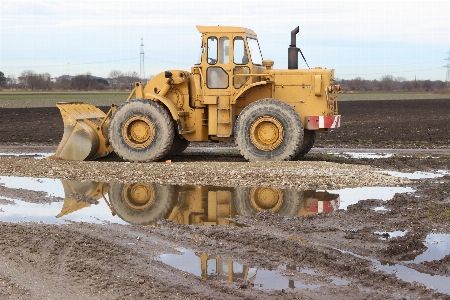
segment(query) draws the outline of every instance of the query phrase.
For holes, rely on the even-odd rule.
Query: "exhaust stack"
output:
[[[299,26],[298,26],[293,30],[291,32],[291,44],[288,49],[288,69],[298,69],[298,54],[300,50],[296,45],[296,35],[299,31]]]

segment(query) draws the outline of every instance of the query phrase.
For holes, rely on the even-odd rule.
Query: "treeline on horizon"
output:
[[[17,78],[13,75],[9,75],[5,77],[4,73],[0,71],[0,89],[43,91],[60,90],[93,91],[116,90],[129,90],[133,88],[135,82],[148,80],[151,76],[145,80],[141,80],[136,72],[131,72],[123,73],[118,70],[112,70],[107,78],[94,76],[89,72],[74,76],[64,75],[53,79],[49,73],[36,73],[33,71],[28,70],[22,72]],[[391,75],[384,75],[379,79],[369,80],[359,77],[352,79],[336,79],[335,83],[340,85],[343,92],[387,92],[392,91],[415,92],[427,92],[450,93],[450,90],[447,82],[439,80],[407,80],[401,77],[395,77]]]

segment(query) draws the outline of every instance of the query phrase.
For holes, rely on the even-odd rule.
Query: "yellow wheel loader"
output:
[[[145,86],[138,81],[127,100],[120,107],[113,106],[107,114],[94,106],[84,103],[58,103],[64,122],[64,136],[53,158],[69,160],[86,160],[105,156],[114,151],[125,160],[137,162],[156,161],[167,155],[175,155],[183,151],[191,141],[235,141],[240,152],[248,161],[269,160],[291,160],[305,155],[313,146],[317,131],[326,131],[340,126],[340,117],[338,113],[337,94],[340,85],[335,85],[334,70],[318,68],[298,70],[298,54],[301,50],[296,47],[296,37],[299,27],[291,31],[291,43],[288,49],[288,69],[281,70],[272,68],[275,63],[271,60],[263,60],[256,34],[252,30],[240,27],[218,26],[196,26],[202,37],[198,60],[189,72],[181,70],[168,70],[153,77]]]

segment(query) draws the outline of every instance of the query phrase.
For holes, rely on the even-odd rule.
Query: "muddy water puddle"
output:
[[[437,178],[442,177],[446,175],[450,175],[450,172],[447,170],[437,170],[434,172],[422,172],[418,171],[412,172],[404,172],[390,171],[384,172],[382,173],[386,173],[389,175],[397,177],[401,177],[414,180],[430,178]]]
[[[87,181],[82,182],[42,178],[10,177],[0,176],[0,199],[7,199],[9,204],[14,201],[14,205],[0,205],[0,220],[11,222],[25,222],[64,223],[69,221],[127,223],[135,225],[154,225],[160,220],[165,219],[182,225],[239,225],[229,219],[239,215],[252,216],[268,210],[280,215],[290,217],[329,212],[347,208],[351,205],[363,200],[372,199],[390,200],[396,193],[415,192],[409,187],[365,187],[326,191],[287,189],[260,187],[235,187],[162,185],[154,183],[111,183]],[[41,193],[37,199],[37,192]]]
[[[240,226],[231,220],[238,215],[253,216],[262,211],[269,210],[281,215],[291,217],[330,212],[340,209],[346,209],[349,205],[368,199],[377,199],[388,200],[396,193],[414,192],[411,188],[393,187],[367,187],[329,191],[298,190],[261,187],[176,186],[151,183],[113,183],[85,181],[75,181],[41,178],[9,177],[0,176],[0,222],[41,222],[51,224],[62,224],[70,222],[111,223],[143,225],[155,225],[160,220],[165,219],[175,223],[184,225],[213,226],[217,225]],[[159,255],[157,259],[164,263],[180,270],[208,280],[233,282],[261,289],[316,289],[321,287],[314,271],[293,266],[280,266],[276,269],[270,270],[244,265],[239,262],[183,248],[177,248],[180,254],[167,253]],[[425,261],[438,260],[450,254],[450,239],[448,235],[428,235],[424,243],[427,247],[426,251],[416,257],[405,259],[401,265],[368,258],[379,270],[395,275],[402,280],[419,282],[444,293],[450,293],[448,285],[449,276],[433,276],[419,272],[407,266]],[[394,239],[408,232],[374,232],[384,239]],[[334,276],[327,279],[336,286],[351,284],[345,279]],[[304,244],[304,239],[287,236],[287,238]],[[345,252],[359,257],[356,253]]]
[[[362,187],[358,188],[349,188],[338,190],[331,190],[327,192],[334,193],[339,193],[341,199],[340,204],[340,208],[346,210],[349,206],[357,203],[360,201],[372,199],[387,200],[391,199],[396,193],[411,193],[415,191],[415,190],[409,187]],[[383,210],[382,208],[377,210]]]
[[[438,260],[444,257],[450,253],[450,235],[446,234],[431,234],[426,237],[426,242],[424,243],[429,248],[422,254],[417,256],[412,260],[406,260],[404,264],[400,264],[387,261],[381,261],[368,257],[366,257],[347,251],[338,250],[344,253],[349,254],[359,258],[371,261],[377,269],[396,276],[398,278],[404,281],[412,283],[419,283],[444,294],[450,295],[450,277],[441,275],[432,275],[420,272],[406,265],[405,264],[417,264],[421,262]],[[435,242],[440,240],[440,246],[431,246],[439,244],[439,242]]]
[[[429,234],[426,238],[424,244],[428,247],[424,252],[414,257],[408,257],[407,262],[416,263],[436,261],[440,260],[449,255],[450,255],[450,234]]]
[[[128,223],[138,225],[149,225],[163,219],[186,225],[237,225],[229,219],[238,215],[251,216],[265,210],[269,210],[284,216],[292,217],[318,213],[332,212],[338,209],[343,209],[362,200],[373,199],[389,200],[396,193],[414,192],[412,188],[394,187],[367,187],[325,191],[268,188],[264,187],[255,188],[239,187],[189,186],[161,185],[153,183],[139,183],[131,184],[117,183],[85,182],[40,178],[6,177],[0,176],[0,184],[7,188],[19,191],[40,191],[48,193],[48,197],[63,199],[63,201],[46,203],[31,203],[32,199],[13,198],[9,196],[8,200],[14,201],[16,205],[1,206],[3,211],[0,216],[0,220],[9,221],[33,221],[49,223],[64,223],[65,221],[108,222]]]
[[[234,282],[244,286],[249,285],[256,288],[266,290],[301,289],[307,288],[313,290],[322,286],[313,282],[315,276],[318,276],[314,270],[306,269],[291,265],[281,266],[274,270],[263,269],[244,265],[230,259],[225,259],[220,257],[197,252],[189,249],[181,248],[176,248],[181,254],[162,254],[156,259],[179,270],[192,274],[205,280]],[[338,285],[345,285],[351,282],[336,276],[332,276],[327,279],[333,284]],[[293,277],[298,277],[309,278],[311,282],[306,279],[300,280]]]
[[[106,203],[97,200],[86,198],[75,203],[66,192],[65,180],[42,178],[12,177],[0,176],[0,188],[7,189],[0,193],[0,199],[4,199],[8,201],[8,205],[1,205],[0,221],[9,222],[40,222],[50,224],[61,224],[69,222],[67,221],[96,223],[111,222],[126,224],[126,222],[111,214]],[[89,192],[92,187],[92,183],[80,183],[81,193]],[[80,210],[89,207],[89,210]],[[68,211],[66,207],[70,207]]]
[[[394,156],[394,154],[390,153],[373,153],[369,152],[365,153],[353,152],[331,152],[327,154],[329,154],[334,156],[347,158],[358,159],[366,158],[373,159],[389,158]]]
[[[110,183],[86,181],[82,182],[42,178],[10,177],[0,176],[0,199],[5,199],[4,203],[0,202],[0,220],[10,222],[28,222],[63,223],[68,221],[129,223],[135,225],[153,225],[163,218],[182,225],[239,225],[229,219],[239,215],[252,216],[268,209],[283,216],[298,216],[336,211],[340,206],[339,194],[322,191],[303,191],[294,189],[231,187],[162,185],[154,183]]]
[[[50,156],[54,153],[43,153],[45,152],[39,153],[10,153],[0,152],[0,158],[3,157],[8,157],[25,158],[29,158],[42,159]]]
[[[374,234],[379,235],[381,240],[386,240],[390,238],[401,237],[406,235],[408,231],[403,231],[397,230],[399,231],[385,232],[374,232]]]
[[[217,256],[199,252],[184,248],[175,248],[180,254],[162,254],[156,258],[162,262],[184,272],[192,274],[205,280],[234,282],[245,286],[250,285],[256,288],[267,290],[300,289],[306,288],[313,290],[321,287],[315,277],[319,275],[313,270],[290,265],[280,266],[276,269],[270,270],[243,265],[235,261]],[[348,251],[338,250],[344,253],[349,254],[359,258],[371,261],[378,270],[394,275],[399,279],[412,283],[417,282],[444,294],[450,294],[449,277],[440,275],[432,275],[420,272],[406,265],[428,261],[439,260],[450,254],[450,235],[442,234],[429,234],[424,243],[428,248],[427,250],[410,261],[405,261],[405,264],[393,263],[386,261],[380,261],[369,257],[365,257]],[[340,286],[351,284],[349,280],[336,276],[331,276],[325,279],[333,285]],[[406,232],[390,232],[390,238],[403,236]]]

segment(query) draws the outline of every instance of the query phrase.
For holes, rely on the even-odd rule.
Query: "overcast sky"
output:
[[[145,57],[145,76],[153,75],[168,69],[181,69],[189,71],[196,59],[200,45],[200,35],[194,25],[226,25],[248,27],[257,33],[264,59],[275,60],[274,68],[280,69],[287,68],[287,49],[290,43],[290,31],[298,25],[297,43],[311,67],[333,68],[337,78],[350,79],[357,77],[368,79],[380,79],[384,74],[409,80],[418,79],[445,80],[450,46],[450,1],[323,1],[247,0],[243,1],[157,0],[136,1],[62,0],[0,0],[0,70],[6,75],[18,75],[25,70],[32,70],[38,73],[48,72],[54,77],[66,74],[75,75],[89,72],[93,75],[107,77],[111,70],[140,72],[140,44],[143,37]],[[299,68],[306,68],[306,63],[299,57]]]

